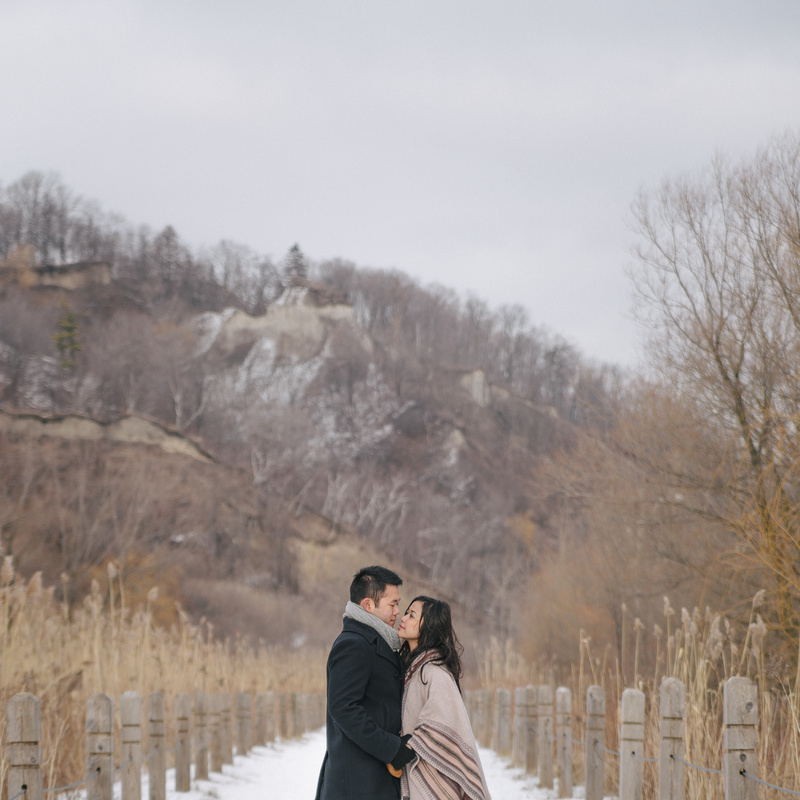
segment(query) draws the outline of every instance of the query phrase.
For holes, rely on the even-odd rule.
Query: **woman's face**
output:
[[[398,631],[400,638],[406,640],[409,644],[411,650],[415,649],[418,643],[420,634],[420,628],[422,620],[423,602],[418,600],[411,604],[405,614],[401,619]]]

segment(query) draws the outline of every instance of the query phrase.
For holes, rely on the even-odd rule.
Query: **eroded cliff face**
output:
[[[73,292],[92,286],[109,286],[112,281],[112,268],[108,262],[81,262],[57,265],[35,263],[32,252],[22,248],[22,254],[16,254],[0,265],[0,284],[7,283],[18,285],[23,288],[42,287],[50,287]]]
[[[201,336],[201,350],[225,358],[246,352],[257,340],[266,338],[274,341],[276,356],[307,360],[320,355],[332,331],[339,327],[346,327],[353,338],[365,352],[371,353],[373,348],[370,339],[355,324],[352,307],[344,304],[325,304],[311,303],[309,291],[292,286],[261,316],[251,316],[240,310],[229,309],[219,314],[207,313],[197,318],[196,324]]]
[[[177,432],[170,430],[159,423],[136,415],[127,415],[111,422],[101,422],[79,415],[63,415],[50,417],[29,413],[17,413],[0,410],[0,433],[33,438],[50,437],[68,440],[105,441],[144,445],[156,448],[165,452],[189,457],[209,464],[215,460],[195,442]]]
[[[293,356],[303,360],[311,358],[320,353],[333,326],[339,323],[353,323],[351,308],[346,306],[330,307],[320,309],[307,306],[286,305],[272,307],[263,316],[253,317],[237,309],[225,319],[211,346],[224,355],[229,355],[265,337],[273,340],[279,345],[280,355]]]

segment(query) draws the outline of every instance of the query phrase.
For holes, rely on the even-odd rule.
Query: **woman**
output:
[[[411,736],[407,743],[417,755],[403,770],[401,782],[403,800],[490,800],[474,737],[462,698],[459,682],[462,674],[460,655],[463,650],[456,637],[452,627],[450,606],[446,602],[420,595],[413,600],[401,621],[398,632],[403,641],[400,650],[406,669],[402,713],[403,733]]]

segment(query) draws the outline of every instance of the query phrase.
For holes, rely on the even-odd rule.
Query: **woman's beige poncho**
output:
[[[420,654],[410,666],[407,674],[402,713],[403,733],[413,733],[409,743],[418,755],[403,771],[401,782],[403,800],[491,800],[479,758],[473,733],[460,692],[449,670],[430,661],[438,655],[434,650]]]

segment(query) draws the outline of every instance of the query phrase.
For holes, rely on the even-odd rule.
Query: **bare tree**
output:
[[[800,135],[790,134],[774,139],[752,159],[735,165],[720,156],[701,174],[664,182],[657,191],[642,194],[633,208],[634,227],[641,237],[634,274],[643,319],[651,326],[653,363],[671,390],[702,414],[715,434],[714,458],[677,477],[689,485],[704,487],[716,498],[712,510],[733,528],[774,581],[774,609],[777,623],[786,634],[795,637],[800,614],[800,496],[797,485],[800,450],[797,427],[800,416],[800,316],[798,312],[800,260]],[[675,471],[661,464],[663,474]]]

